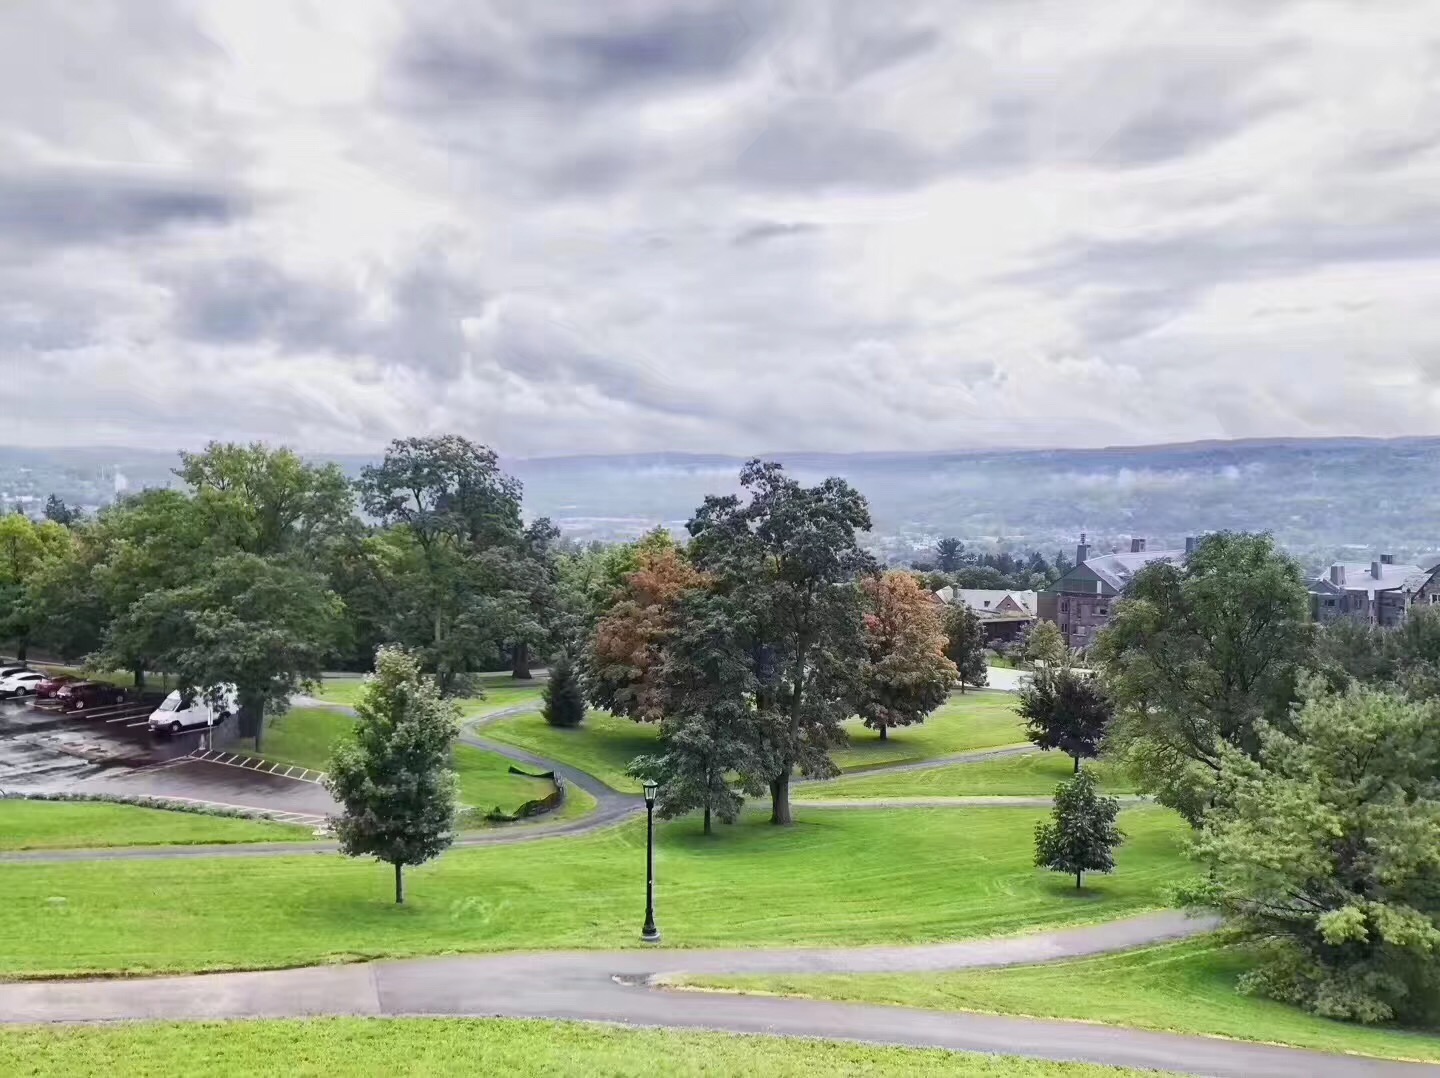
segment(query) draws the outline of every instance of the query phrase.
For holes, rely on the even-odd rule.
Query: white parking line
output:
[[[140,721],[128,723],[125,728],[134,728],[148,725],[148,720],[140,720]]]

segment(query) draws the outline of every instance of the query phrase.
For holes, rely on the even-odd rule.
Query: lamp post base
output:
[[[660,932],[656,929],[652,927],[642,931],[641,937],[642,942],[649,944],[659,944],[662,940]]]

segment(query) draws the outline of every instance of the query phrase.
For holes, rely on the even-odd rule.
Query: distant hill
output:
[[[973,451],[943,453],[769,454],[806,482],[830,475],[845,476],[870,499],[877,545],[896,554],[944,536],[1050,550],[1071,546],[1082,529],[1102,545],[1135,535],[1177,546],[1188,535],[1219,529],[1268,530],[1314,565],[1341,555],[1359,561],[1382,549],[1407,558],[1440,560],[1440,439],[1288,439],[1081,450]],[[576,538],[622,538],[659,523],[679,529],[705,494],[732,491],[742,456],[657,453],[633,455],[508,459],[504,466],[525,483],[527,515],[549,515]],[[133,489],[167,483],[175,455],[130,449],[0,450],[0,500],[23,485],[86,505],[108,496],[117,467]],[[367,458],[333,458],[354,475]]]

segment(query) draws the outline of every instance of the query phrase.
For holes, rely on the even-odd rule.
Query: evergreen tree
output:
[[[1081,759],[1097,757],[1113,717],[1113,709],[1103,690],[1094,680],[1067,669],[1037,675],[1019,694],[1019,713],[1027,722],[1026,737],[1044,750],[1058,749],[1073,758],[1075,771],[1079,772]]]
[[[1082,769],[1070,780],[1056,787],[1052,821],[1037,824],[1035,834],[1035,864],[1053,871],[1074,875],[1077,889],[1081,889],[1084,871],[1108,873],[1114,870],[1114,848],[1123,841],[1123,834],[1115,825],[1120,803],[1115,799],[1098,795],[1092,772]]]
[[[1342,695],[1322,694],[1317,683],[1308,687],[1309,700],[1284,725],[1260,722],[1258,757],[1223,744],[1218,796],[1195,843],[1195,850],[1211,869],[1211,884],[1192,896],[1196,903],[1223,911],[1234,927],[1262,943],[1262,965],[1243,979],[1242,988],[1298,1005],[1325,1016],[1371,1022],[1399,1019],[1425,1024],[1440,1019],[1440,731],[1440,704],[1357,687]]]
[[[946,640],[933,597],[921,588],[911,572],[891,571],[861,582],[868,608],[864,616],[866,655],[855,709],[866,727],[877,729],[884,740],[889,728],[922,722],[931,711],[943,704],[958,673],[944,651]]]
[[[963,562],[964,545],[959,539],[952,537],[946,537],[941,539],[935,544],[936,566],[942,573],[952,573],[959,569]]]
[[[454,838],[456,777],[452,765],[452,743],[458,731],[458,708],[440,695],[432,679],[422,676],[417,659],[401,649],[383,648],[377,652],[375,670],[356,704],[358,719],[353,737],[337,744],[325,784],[343,808],[333,825],[343,853],[352,857],[371,856],[394,867],[395,903],[404,903],[403,867],[425,863],[447,849]]]
[[[984,687],[988,681],[984,634],[983,626],[978,616],[963,603],[955,603],[947,606],[944,617],[944,629],[946,636],[945,654],[956,667],[962,695],[966,686]]]
[[[551,665],[548,679],[542,691],[543,702],[542,713],[545,720],[551,726],[571,728],[579,726],[585,717],[585,701],[582,687],[573,663],[569,656],[562,653]]]

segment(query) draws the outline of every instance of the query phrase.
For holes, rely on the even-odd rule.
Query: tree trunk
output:
[[[139,663],[132,668],[132,672],[134,681],[134,687],[138,690],[143,690],[145,687],[145,671],[143,663]]]
[[[1082,889],[1082,871],[1076,871],[1076,889],[1078,890]]]
[[[959,683],[961,695],[964,695],[966,690],[966,681],[962,678]]]
[[[24,637],[17,639],[17,661],[24,663],[28,661],[28,642]]]
[[[708,836],[712,833],[711,809],[708,803],[704,809],[703,820],[703,833]]]
[[[529,665],[529,652],[528,643],[519,642],[514,645],[512,660],[512,678],[529,680],[532,676]]]
[[[879,726],[879,739],[883,741],[888,740],[888,729],[887,725],[883,724]]]
[[[395,900],[396,904],[403,904],[405,900],[404,890],[403,865],[397,862],[393,865],[395,882]]]
[[[1073,757],[1074,765],[1073,773],[1078,774],[1081,766],[1081,759],[1079,755]]]
[[[781,776],[771,781],[770,788],[772,799],[772,811],[771,824],[787,826],[793,823],[789,798],[790,776],[790,771],[788,767]]]

